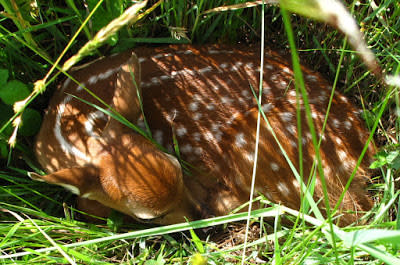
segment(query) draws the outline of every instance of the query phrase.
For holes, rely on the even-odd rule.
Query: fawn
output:
[[[258,94],[260,67],[260,48],[239,46],[199,46],[181,45],[155,48],[141,48],[99,60],[71,74],[81,85],[67,79],[53,97],[36,140],[35,148],[38,161],[49,174],[44,176],[32,174],[32,178],[63,186],[80,196],[83,205],[90,208],[98,202],[105,206],[118,210],[140,221],[161,224],[168,224],[210,216],[225,215],[248,200],[253,163],[258,110],[262,109],[291,161],[299,170],[298,137],[296,114],[296,95],[292,71],[288,62],[272,51],[265,52],[264,77],[260,109],[250,87]],[[320,152],[331,205],[336,203],[354,168],[368,136],[356,109],[345,97],[335,92],[327,124],[321,140]],[[262,120],[260,133],[255,190],[273,202],[279,202],[289,207],[298,208],[300,204],[300,186],[266,124]],[[371,144],[341,205],[341,224],[351,223],[359,217],[358,213],[371,209],[372,203],[364,189],[368,174],[368,164],[374,151]],[[329,84],[318,74],[302,67],[313,118],[317,133],[321,131],[331,91]],[[170,154],[162,151],[142,136],[73,96],[102,105],[84,90],[84,85],[130,121],[142,126],[146,120],[154,139],[168,150]],[[315,153],[305,115],[303,100],[300,98],[302,133],[302,162],[306,184],[314,167]],[[173,155],[173,137],[177,140],[180,157],[192,165],[191,174],[184,174],[178,161]],[[317,172],[314,196],[316,200],[323,196],[321,183]],[[142,115],[140,98],[144,111]]]

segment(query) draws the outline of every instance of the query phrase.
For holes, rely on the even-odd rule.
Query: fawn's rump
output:
[[[141,64],[142,88],[144,112],[154,139],[171,151],[173,147],[172,138],[176,137],[181,158],[193,166],[191,175],[185,175],[186,187],[199,204],[206,208],[210,215],[225,214],[249,199],[252,169],[255,157],[256,130],[258,109],[255,97],[259,95],[260,52],[258,48],[242,46],[238,49],[229,49],[222,46],[201,47],[185,46],[171,46],[160,48],[139,48],[135,50]],[[280,202],[289,207],[296,208],[300,206],[300,186],[284,154],[284,152],[298,173],[301,163],[305,185],[316,175],[314,197],[315,201],[323,198],[323,191],[316,165],[315,149],[312,143],[312,136],[306,121],[304,101],[300,98],[301,136],[298,131],[296,115],[297,107],[293,73],[289,63],[277,54],[269,51],[265,53],[265,63],[263,69],[262,99],[260,106],[269,122],[273,132],[269,129],[265,119],[261,119],[255,190],[274,202]],[[354,170],[368,136],[367,132],[358,116],[359,112],[345,97],[335,92],[325,131],[321,133],[332,87],[318,74],[303,67],[309,105],[317,139],[321,138],[320,156],[323,173],[326,181],[331,207],[336,203]],[[365,190],[365,178],[373,147],[369,147],[369,151],[359,167],[339,209],[356,213],[371,209],[371,202]],[[344,215],[341,222],[348,223],[356,220],[357,215],[350,213]],[[324,208],[324,201],[319,200],[320,208]],[[299,158],[299,144],[302,150]]]

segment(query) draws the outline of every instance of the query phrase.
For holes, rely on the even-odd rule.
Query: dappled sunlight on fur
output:
[[[123,126],[119,122],[101,114],[93,108],[69,95],[70,94],[101,105],[76,84],[70,81],[66,82],[62,91],[56,93],[51,103],[36,144],[36,151],[39,162],[51,174],[42,178],[49,183],[74,185],[80,191],[78,195],[94,200],[143,221],[166,224],[184,221],[183,216],[193,219],[226,214],[249,199],[252,165],[253,167],[258,109],[251,87],[258,96],[259,60],[259,50],[255,47],[204,46],[200,47],[183,45],[157,48],[139,48],[134,51],[139,58],[131,53],[125,53],[98,61],[86,68],[72,74],[103,100],[133,123],[143,126],[144,118],[141,113],[136,87],[132,82],[130,70],[140,84],[145,116],[154,139],[173,154],[173,135],[177,140],[180,157],[191,165],[191,174],[182,175],[181,167],[176,159],[164,153],[142,136]],[[318,138],[321,137],[320,154],[331,206],[337,202],[355,166],[369,134],[358,117],[358,112],[346,98],[335,92],[325,132],[321,134],[323,123],[331,92],[330,85],[316,73],[303,68],[312,116]],[[276,53],[269,50],[266,54],[261,108],[264,112],[279,141],[296,169],[302,165],[305,184],[315,173],[315,151],[305,117],[304,102],[300,99],[302,134],[298,133],[296,115],[296,96],[292,71],[288,62]],[[255,189],[272,201],[294,208],[300,208],[300,186],[265,121],[262,121],[261,128]],[[341,225],[356,221],[363,211],[369,210],[372,204],[364,189],[370,160],[374,149],[370,146],[339,209],[344,215],[340,218]],[[88,167],[96,170],[96,174],[73,174],[56,181],[57,172],[68,169],[74,172],[80,168],[87,171]],[[324,195],[318,174],[313,198],[317,201]],[[299,161],[299,141],[302,146],[302,161]],[[89,178],[78,181],[73,178]]]

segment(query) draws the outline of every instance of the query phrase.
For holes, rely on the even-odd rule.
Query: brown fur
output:
[[[66,95],[62,92],[56,93],[51,103],[36,144],[36,151],[39,162],[50,174],[67,168],[94,167],[99,172],[96,180],[82,186],[82,181],[75,181],[73,173],[67,183],[78,187],[80,191],[89,189],[93,194],[90,198],[140,219],[129,206],[129,201],[137,201],[153,222],[165,224],[183,221],[182,214],[190,219],[226,214],[249,199],[257,116],[257,105],[251,93],[250,86],[258,93],[258,80],[259,50],[253,47],[185,46],[172,46],[160,48],[140,48],[135,51],[142,62],[140,71],[134,55],[129,61],[128,53],[99,61],[91,66],[72,74],[80,81],[88,83],[89,78],[105,72],[110,68],[124,65],[108,79],[95,81],[89,88],[120,112],[131,121],[136,123],[141,114],[135,88],[131,82],[129,68],[134,71],[136,81],[141,79],[141,86],[145,116],[156,139],[172,151],[172,133],[177,137],[182,158],[195,167],[191,175],[182,176],[181,169],[175,162],[142,137],[128,130],[113,120],[97,121],[95,126],[98,137],[88,136],[83,125],[88,114],[94,109],[76,100],[68,101],[61,123],[64,137],[92,158],[90,163],[65,152],[52,132],[55,123],[57,107]],[[342,95],[335,93],[320,150],[331,205],[335,204],[348,180],[365,143],[368,132],[356,114],[356,109]],[[288,63],[276,53],[267,52],[264,68],[264,92],[262,102],[265,113],[280,142],[297,170],[299,166],[296,120],[296,98],[294,93],[293,76]],[[292,171],[263,120],[261,127],[257,175],[255,189],[269,199],[297,209],[300,203],[300,191]],[[317,74],[303,67],[314,124],[318,135],[321,130],[330,92],[329,85]],[[372,204],[364,190],[368,164],[374,149],[370,145],[364,162],[360,166],[339,210],[346,212],[362,212],[370,209]],[[315,158],[315,154],[305,116],[304,106],[301,99],[303,166],[304,178],[307,183]],[[345,213],[341,222],[345,224],[355,221],[359,214]],[[317,180],[314,197],[317,201],[323,195],[321,183]],[[69,85],[64,92],[75,93],[77,85]],[[54,184],[55,173],[43,179]],[[78,96],[93,100],[82,92]]]

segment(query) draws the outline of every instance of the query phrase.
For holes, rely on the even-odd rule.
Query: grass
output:
[[[296,47],[302,61],[320,72],[363,109],[367,125],[372,129],[376,126],[375,139],[381,148],[376,164],[380,173],[370,186],[371,195],[376,198],[376,207],[370,212],[368,225],[338,228],[281,206],[273,205],[262,197],[256,199],[272,207],[251,212],[249,242],[244,242],[246,213],[170,226],[158,227],[123,223],[117,213],[100,225],[79,221],[79,213],[74,207],[74,197],[60,188],[31,181],[27,176],[27,171],[40,171],[32,155],[33,129],[25,135],[19,135],[15,147],[10,149],[6,141],[14,134],[11,125],[3,126],[13,114],[11,106],[0,102],[2,113],[9,113],[6,119],[0,117],[0,147],[2,158],[0,162],[0,259],[2,263],[108,264],[112,263],[135,264],[173,264],[177,263],[208,264],[236,264],[241,262],[243,247],[246,243],[246,263],[253,264],[262,260],[277,264],[383,264],[396,264],[400,246],[399,191],[399,177],[400,101],[398,89],[384,86],[369,73],[341,35],[333,28],[297,15],[289,15],[295,38],[289,42],[280,10],[276,7],[267,7],[265,17],[266,45],[276,49],[287,49]],[[18,80],[32,90],[34,81],[43,79],[60,54],[65,53],[64,62],[95,38],[96,33],[125,11],[129,1],[86,1],[88,10],[78,1],[21,2],[1,0],[2,8],[0,30],[0,68],[8,70],[7,81]],[[97,46],[98,50],[91,52],[95,57],[102,53],[120,51],[139,43],[161,43],[252,42],[259,41],[261,8],[257,7],[221,11],[204,14],[206,10],[225,5],[225,1],[194,1],[185,4],[178,0],[163,2],[133,27],[125,27]],[[400,19],[400,6],[396,1],[382,0],[379,4],[354,2],[347,3],[361,27],[369,47],[374,51],[385,73],[398,74],[400,70]],[[46,91],[42,97],[37,95],[29,106],[32,110],[43,111],[49,96]],[[50,89],[56,87],[50,76],[42,82]],[[202,229],[211,228],[219,233],[204,233]],[[287,219],[291,220],[298,225],[288,225]],[[82,32],[73,37],[80,27]],[[89,23],[84,23],[90,15]]]

